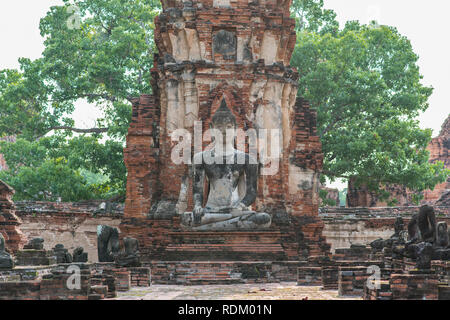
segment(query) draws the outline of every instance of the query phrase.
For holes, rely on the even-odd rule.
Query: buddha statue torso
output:
[[[256,199],[258,164],[250,155],[235,149],[232,143],[233,139],[226,139],[227,130],[235,129],[236,123],[234,117],[223,100],[222,105],[213,117],[211,128],[221,131],[223,144],[217,144],[210,150],[195,154],[193,167],[194,175],[193,179],[194,211],[183,214],[182,225],[195,230],[226,230],[264,228],[270,227],[271,217],[266,213],[258,213],[248,208]],[[209,183],[209,191],[206,204],[203,208],[203,199],[205,180]],[[239,186],[243,186],[244,192],[240,192]]]

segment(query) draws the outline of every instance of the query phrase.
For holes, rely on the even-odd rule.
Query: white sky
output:
[[[342,27],[347,20],[359,20],[363,23],[367,23],[371,20],[376,20],[381,24],[389,25],[397,27],[400,33],[406,36],[411,40],[414,50],[420,57],[419,64],[421,72],[424,76],[423,83],[434,87],[434,93],[429,99],[430,107],[419,119],[422,128],[432,128],[436,136],[443,122],[449,113],[450,107],[450,39],[448,33],[450,29],[450,20],[448,16],[450,11],[450,0],[324,0],[326,8],[333,9],[337,14],[337,18]],[[50,6],[63,4],[61,0],[0,0],[0,69],[18,67],[17,58],[24,57],[34,59],[39,58],[43,49],[43,40],[40,35],[38,27],[40,18],[44,17]],[[73,116],[78,127],[92,127],[100,113],[96,108],[80,101]],[[332,185],[341,188],[343,184],[336,183]]]

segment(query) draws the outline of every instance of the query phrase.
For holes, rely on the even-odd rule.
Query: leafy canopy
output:
[[[318,125],[324,153],[324,176],[332,181],[337,178],[355,178],[357,184],[366,183],[370,190],[378,191],[382,199],[388,197],[389,193],[384,192],[383,184],[399,184],[418,192],[434,187],[437,183],[444,182],[450,171],[444,169],[443,163],[429,164],[429,153],[426,148],[431,139],[431,129],[421,130],[416,117],[428,108],[428,99],[432,93],[432,89],[421,84],[422,77],[417,64],[418,56],[414,53],[410,41],[399,33],[395,27],[379,26],[375,23],[363,25],[355,21],[350,21],[341,29],[336,28],[335,14],[323,9],[323,1],[294,0],[294,15],[303,19],[309,15],[297,13],[310,8],[314,8],[312,23],[299,25],[296,45],[291,64],[298,69],[300,75],[299,86],[299,94],[307,99],[318,113]]]
[[[154,46],[153,39],[153,20],[160,10],[160,3],[156,0],[83,0],[72,2],[64,0],[64,5],[51,7],[46,16],[42,18],[39,26],[45,47],[41,58],[33,61],[23,58],[19,59],[20,70],[0,70],[0,136],[17,136],[17,143],[2,143],[1,148],[10,170],[0,173],[0,177],[16,188],[16,199],[54,200],[61,198],[65,201],[71,201],[94,198],[107,198],[113,195],[124,195],[126,178],[122,150],[131,115],[131,98],[144,93],[151,93],[150,82]],[[75,103],[81,98],[101,109],[105,115],[97,119],[95,128],[76,128],[72,115]]]

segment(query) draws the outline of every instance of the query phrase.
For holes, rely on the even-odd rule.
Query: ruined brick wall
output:
[[[397,216],[402,216],[405,224],[405,229],[411,217],[414,213],[418,213],[420,207],[414,206],[396,207],[352,208],[320,208],[320,216],[325,225],[323,234],[331,245],[331,249],[334,253],[335,248],[349,248],[351,244],[368,244],[373,241],[380,238],[388,239],[394,232],[394,223]],[[445,221],[450,225],[450,207],[435,207],[436,216],[438,221]]]
[[[72,253],[75,248],[79,246],[83,247],[84,251],[88,253],[88,258],[90,262],[98,262],[97,243],[97,226],[102,224],[114,227],[118,227],[121,221],[123,214],[123,205],[117,204],[108,205],[105,209],[102,201],[88,201],[90,202],[70,203],[30,202],[16,202],[16,213],[22,222],[20,229],[29,239],[36,237],[40,237],[44,239],[44,247],[47,251],[51,249],[57,244],[62,244]]]
[[[339,207],[340,205],[339,190],[337,189],[321,186],[319,189],[327,192],[326,199],[334,200],[335,201],[335,205],[333,206]],[[320,205],[322,202],[322,200],[320,200]]]
[[[442,161],[446,167],[450,169],[450,115],[449,115],[443,125],[439,135],[435,138],[433,138],[427,149],[429,150],[430,154],[430,162]],[[433,203],[437,201],[444,195],[450,191],[450,175],[447,179],[447,181],[436,186],[433,191],[429,190],[424,192],[424,202],[429,202]]]
[[[71,252],[76,246],[83,246],[89,255],[89,261],[97,262],[97,250],[96,229],[97,225],[104,224],[116,227],[120,225],[123,214],[123,205],[113,206],[107,213],[102,207],[100,202],[68,203],[26,202],[17,202],[16,214],[22,221],[21,230],[28,238],[43,237],[45,249],[50,250],[58,243],[62,243]],[[387,207],[385,208],[320,208],[320,217],[324,226],[323,235],[331,245],[333,251],[337,248],[349,248],[351,244],[367,244],[376,239],[390,237],[394,232],[393,226],[396,216],[401,215],[407,224],[411,215],[418,212],[418,207]],[[122,233],[134,235],[140,242],[141,252],[146,260],[151,252],[151,259],[156,260],[164,258],[163,252],[157,251],[162,247],[171,245],[175,247],[184,243],[189,243],[185,235],[175,233],[177,221],[146,219],[144,225],[126,224],[119,227]],[[439,221],[447,221],[450,225],[450,207],[434,207]],[[311,237],[311,241],[318,241],[323,234],[320,228],[314,239],[314,232],[306,236]],[[234,235],[234,241],[238,246],[239,240]],[[283,237],[291,237],[290,230]],[[151,230],[152,237],[147,236]],[[311,229],[314,225],[305,226]],[[246,240],[242,240],[244,245]]]
[[[367,185],[364,184],[357,186],[354,179],[349,179],[348,183],[346,203],[347,207],[384,207],[388,206],[388,203],[379,199],[376,194],[368,189]],[[382,188],[390,193],[390,199],[396,199],[395,206],[405,206],[412,205],[411,195],[407,188],[402,186],[396,185],[387,185]]]

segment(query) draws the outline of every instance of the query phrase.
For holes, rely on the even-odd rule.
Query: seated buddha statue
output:
[[[222,100],[221,105],[212,118],[211,127],[223,139],[215,139],[211,149],[195,154],[193,164],[193,192],[194,208],[193,212],[186,212],[182,214],[181,225],[187,229],[200,231],[219,230],[265,229],[271,226],[271,214],[252,211],[249,207],[254,203],[257,193],[258,164],[255,159],[246,153],[235,149],[234,144],[236,133],[236,119],[227,106],[225,100]],[[203,198],[206,178],[209,185],[206,205],[203,207]],[[226,136],[233,132],[232,139]]]

